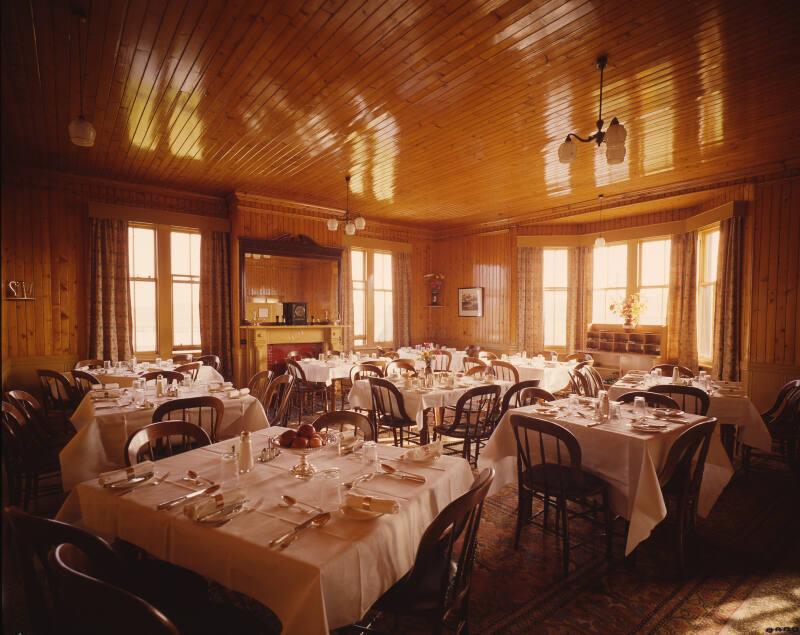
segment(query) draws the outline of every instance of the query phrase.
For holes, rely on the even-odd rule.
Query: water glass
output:
[[[647,415],[647,408],[645,398],[640,396],[634,398],[633,410],[634,418],[638,420],[644,419]]]
[[[609,401],[609,420],[621,420],[621,402],[617,401]]]
[[[156,357],[155,360],[155,365],[160,368],[161,368],[162,364],[162,358],[158,357]]]
[[[579,402],[579,397],[576,393],[571,393],[568,397],[568,402],[567,404],[568,412],[573,413],[578,410]]]
[[[339,468],[330,468],[319,472],[315,476],[315,480],[319,481],[319,501],[318,506],[325,511],[331,511],[339,509],[342,503],[341,494],[341,474]]]
[[[239,478],[238,451],[237,453],[235,445],[231,445],[230,450],[221,454],[220,463],[220,472],[219,481],[220,483],[231,482],[237,485]]]
[[[103,363],[103,367],[105,371],[110,371],[111,367],[111,361],[109,360],[105,360]]]
[[[657,368],[653,370],[652,373],[654,375],[658,378],[662,377],[662,370],[661,368]]]
[[[366,465],[370,468],[377,471],[378,461],[378,449],[377,444],[373,441],[368,441],[363,444],[363,458]]]

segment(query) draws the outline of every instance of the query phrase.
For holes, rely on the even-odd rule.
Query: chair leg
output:
[[[560,512],[562,525],[562,549],[563,571],[564,578],[567,577],[569,572],[569,533],[568,528],[567,505],[566,499],[560,499]]]
[[[518,549],[522,528],[530,518],[532,511],[532,495],[521,488],[518,491],[518,507],[514,546],[515,550]]]

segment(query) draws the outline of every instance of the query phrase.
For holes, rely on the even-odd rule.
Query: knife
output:
[[[156,508],[158,510],[170,509],[184,502],[199,496],[216,492],[220,487],[219,483],[193,492],[158,504]]]
[[[311,525],[320,514],[318,514],[296,526],[288,532],[273,540],[269,544],[269,546],[272,547],[276,546],[289,538],[298,532],[301,531]]]

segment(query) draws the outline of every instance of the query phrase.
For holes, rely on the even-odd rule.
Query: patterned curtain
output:
[[[342,250],[341,265],[340,299],[342,310],[340,318],[343,328],[343,348],[345,352],[352,351],[354,347],[353,320],[354,312],[353,307],[352,284],[352,264],[351,249],[347,247]]]
[[[89,357],[114,361],[126,361],[133,355],[133,325],[129,279],[128,242],[128,221],[100,218],[90,218],[89,291],[88,321],[89,325]]]
[[[593,252],[589,246],[569,248],[568,253],[567,325],[567,351],[572,352],[585,349],[587,328],[591,321],[593,277]]]
[[[739,216],[721,221],[720,229],[713,336],[713,362],[712,375],[724,381],[735,381],[739,379],[739,368],[740,346],[739,335],[741,324],[741,315],[739,301],[742,277],[742,245],[743,241],[742,220]]]
[[[671,235],[670,273],[666,324],[667,331],[661,358],[694,370],[698,369],[696,300],[697,288],[697,232],[692,231],[685,234]]]
[[[411,254],[404,252],[396,252],[392,254],[393,295],[394,346],[397,348],[410,345],[411,297]]]
[[[526,350],[530,356],[544,349],[543,312],[543,249],[538,247],[520,247],[518,253],[518,351]]]
[[[226,378],[230,378],[232,373],[230,259],[229,233],[225,232],[208,231],[202,233],[201,240],[200,313],[200,328],[203,354],[213,354],[219,356],[221,363],[221,374]]]

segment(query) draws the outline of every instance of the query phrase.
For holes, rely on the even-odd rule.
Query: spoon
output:
[[[425,483],[426,481],[424,476],[401,471],[387,464],[381,463],[380,466],[383,472],[389,475],[394,475],[399,477],[402,479],[410,480],[419,483]]]
[[[281,498],[283,505],[287,507],[291,507],[295,505],[302,505],[321,513],[325,511],[320,508],[304,502],[292,497],[284,494]]]
[[[182,478],[182,480],[197,483],[200,481],[203,481],[213,486],[214,482],[206,478],[199,476],[195,471],[191,470],[191,469],[187,471],[187,475]]]

